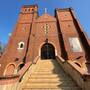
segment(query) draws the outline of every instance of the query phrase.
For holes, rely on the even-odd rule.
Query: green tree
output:
[[[3,51],[3,46],[1,42],[0,43],[0,53],[4,52]]]

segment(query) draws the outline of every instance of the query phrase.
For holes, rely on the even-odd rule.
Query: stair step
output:
[[[82,90],[78,87],[53,87],[55,88],[51,87],[40,88],[38,87],[39,88],[35,88],[27,87],[28,88],[25,87],[24,86],[22,90]]]
[[[69,83],[61,82],[56,83],[55,81],[55,83],[51,83],[49,82],[45,83],[41,82],[42,83],[26,83],[25,87],[29,87],[28,86],[32,88],[49,88],[62,87],[68,87],[66,86],[70,87],[74,86],[73,87],[77,86],[73,83]]]
[[[40,74],[42,75],[38,74],[33,74],[32,72],[32,76],[31,74],[30,78],[35,77],[41,77],[39,78],[48,77],[54,77],[52,78],[57,77],[61,78],[59,77],[64,76],[62,77],[67,77],[71,78],[67,75],[55,74],[42,74],[44,75]]]
[[[66,74],[58,72],[55,73],[51,72],[33,72],[33,74],[52,74],[56,75],[56,74],[61,75],[65,75],[68,76]]]
[[[76,84],[70,77],[70,76],[67,75],[55,60],[39,60],[36,65],[36,67],[33,72],[29,77],[27,81],[25,83],[22,88],[22,90],[81,90]]]
[[[24,88],[21,90],[82,90],[78,87],[63,87],[59,88],[42,88],[44,89],[40,88]]]
[[[63,81],[55,79],[53,79],[49,80],[51,79],[43,79],[45,80],[41,79],[30,79],[32,80],[28,80],[26,83],[36,84],[37,82],[38,84],[41,83],[41,84],[44,83],[42,84],[49,83],[47,84],[51,83],[49,84],[57,83],[61,83],[64,84],[62,83],[66,84],[77,85],[72,81],[61,80]]]
[[[49,78],[56,78],[54,77],[65,79],[63,78],[68,79],[72,79],[67,75],[60,74],[56,74],[48,73],[50,74],[46,73],[34,73],[28,78],[35,78],[33,77],[37,78],[41,77],[40,78],[48,77],[47,78],[51,77]]]
[[[39,77],[41,76],[37,77],[31,77],[27,80],[35,80],[33,79],[38,80],[48,80],[46,79],[51,80],[65,81],[72,81],[72,79],[67,77],[64,78],[60,77],[47,77],[49,76],[45,77]]]
[[[35,80],[39,79],[43,80],[47,79],[51,80],[55,78],[52,77],[43,77],[45,78],[41,77],[43,78],[37,77],[31,77],[33,78],[29,78],[29,80],[35,79]],[[70,78],[58,78],[58,77],[54,79],[61,81],[72,81],[72,79]]]
[[[61,72],[58,70],[37,70],[34,72],[46,72],[57,73],[63,73],[65,72]]]

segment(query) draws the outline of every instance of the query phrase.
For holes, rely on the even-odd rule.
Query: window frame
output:
[[[16,49],[23,50],[24,48],[25,43],[23,42],[19,42],[18,44],[18,48]],[[23,45],[22,47],[20,46]]]

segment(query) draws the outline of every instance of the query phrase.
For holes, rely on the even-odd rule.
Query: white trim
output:
[[[23,50],[24,48],[25,43],[23,42],[19,42],[18,44],[18,48],[16,49],[20,50]],[[23,44],[23,48],[20,48],[20,45]]]
[[[6,74],[7,68],[11,65],[13,65],[15,69],[16,65],[13,63],[9,63],[5,68],[3,75],[4,77]]]
[[[70,45],[73,52],[83,52],[80,42],[78,38],[79,37],[70,37],[69,40]]]

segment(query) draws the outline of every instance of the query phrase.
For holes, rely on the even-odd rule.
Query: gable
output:
[[[35,20],[35,22],[45,22],[56,21],[56,18],[46,13],[44,14]]]

